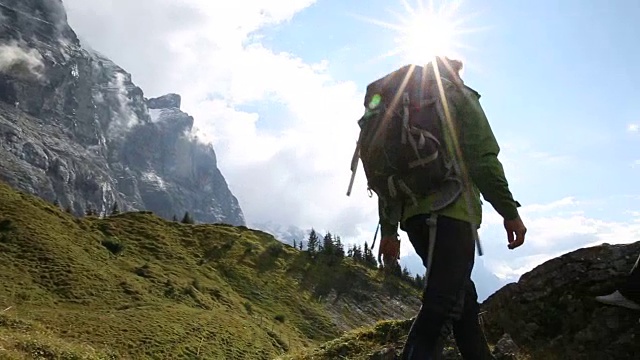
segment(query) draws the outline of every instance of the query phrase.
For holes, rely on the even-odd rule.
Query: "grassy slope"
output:
[[[378,322],[374,325],[351,330],[340,337],[322,344],[307,351],[294,351],[277,358],[277,360],[393,360],[399,358],[412,323],[408,320],[388,320]],[[443,350],[443,359],[457,360],[462,358],[456,346],[453,336],[449,334]],[[509,359],[528,360],[532,359],[522,351],[514,358]],[[494,345],[490,342],[489,346],[493,349]]]
[[[344,359],[355,360],[387,359],[382,355],[388,353],[393,354],[402,348],[404,342],[411,325],[410,321],[406,320],[404,321],[382,321],[372,326],[356,329],[348,332],[341,337],[327,342],[309,351],[298,351],[278,358],[278,360],[340,360]],[[393,359],[390,355],[388,358]]]
[[[295,351],[335,338],[339,334],[325,303],[314,301],[314,295],[326,294],[332,288],[349,296],[383,290],[383,281],[376,272],[348,261],[326,278],[304,260],[305,254],[281,244],[267,234],[245,228],[222,225],[188,225],[168,222],[148,213],[127,213],[103,219],[91,218],[78,219],[35,197],[17,192],[0,182],[0,310],[12,306],[0,315],[0,357],[8,355],[17,358],[40,351],[44,353],[106,356],[117,352],[121,357],[142,358],[149,356],[180,358],[271,359],[290,350]],[[395,290],[413,297],[416,292],[403,285]],[[335,284],[322,284],[328,278]]]

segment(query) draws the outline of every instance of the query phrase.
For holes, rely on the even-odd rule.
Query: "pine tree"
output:
[[[405,264],[402,270],[402,274],[403,278],[409,280],[411,279],[411,275],[408,269]]]
[[[299,244],[299,250],[302,251],[303,249],[303,241],[301,240]]]
[[[364,249],[363,260],[365,264],[375,267],[378,265],[371,248],[370,249],[367,242],[365,242],[364,247]]]
[[[120,213],[119,209],[118,204],[117,202],[114,202],[111,212],[111,215],[116,215]]]
[[[174,213],[172,220],[174,222],[178,222],[178,219],[176,215]]]
[[[193,224],[194,222],[194,221],[190,215],[188,211],[186,211],[183,218],[181,222],[184,224]]]
[[[53,205],[59,208],[60,207],[60,203],[58,199],[56,198],[53,203]]]
[[[345,256],[343,244],[341,242],[340,236],[336,236],[335,239],[334,246],[334,250],[337,257],[341,259]]]
[[[334,246],[332,234],[329,232],[327,232],[323,239],[322,248],[322,253],[328,256],[330,256],[334,254]]]
[[[354,260],[358,261],[362,261],[363,260],[363,256],[362,249],[360,245],[354,245],[353,254],[353,256]]]
[[[295,239],[293,241],[293,248],[296,249],[297,249],[297,243]]]
[[[319,240],[317,234],[313,228],[312,228],[309,234],[309,236],[307,244],[307,250],[310,255],[315,255],[317,250],[318,250]]]

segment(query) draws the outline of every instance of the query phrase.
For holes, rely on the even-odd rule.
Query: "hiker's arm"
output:
[[[517,219],[519,203],[515,201],[510,191],[503,167],[498,158],[500,149],[486,116],[479,102],[478,95],[469,92],[466,97],[462,97],[457,103],[457,118],[459,122],[458,132],[460,141],[460,145],[468,172],[471,179],[476,185],[482,195],[505,220]]]
[[[383,207],[381,202],[379,198],[378,203],[378,211],[380,226],[381,237],[393,236],[397,236],[398,227],[397,223],[393,224],[386,219],[383,213]]]

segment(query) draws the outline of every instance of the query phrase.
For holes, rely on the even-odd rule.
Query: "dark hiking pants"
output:
[[[635,302],[640,303],[640,254],[634,266],[631,271],[626,280],[619,290],[622,295]]]
[[[470,223],[443,216],[437,217],[436,242],[433,249],[432,264],[428,264],[429,228],[427,223],[428,215],[418,215],[407,220],[403,227],[417,253],[422,259],[426,268],[430,267],[426,286],[422,296],[422,306],[413,323],[402,356],[402,360],[424,360],[439,359],[443,348],[442,336],[451,325],[456,343],[464,359],[493,359],[478,320],[479,307],[475,285],[470,277],[474,262],[475,248],[475,232]]]

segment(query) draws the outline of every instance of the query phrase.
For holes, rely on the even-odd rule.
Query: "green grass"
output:
[[[339,360],[343,359],[356,360],[366,360],[380,358],[375,355],[382,353],[385,349],[392,349],[396,351],[401,348],[411,325],[411,321],[406,320],[402,321],[381,321],[372,326],[360,328],[349,332],[338,338],[327,342],[311,350],[299,352],[280,357],[279,360]]]
[[[266,233],[246,228],[223,225],[190,225],[167,221],[147,212],[124,213],[103,219],[88,217],[78,219],[36,197],[16,191],[0,182],[0,310],[10,307],[0,318],[0,358],[33,358],[37,352],[43,359],[163,358],[266,359],[316,346],[340,335],[340,323],[353,327],[363,325],[368,320],[344,310],[336,315],[334,305],[323,300],[331,293],[355,303],[377,295],[417,298],[417,290],[402,282],[394,285],[379,272],[348,260],[337,266],[310,263],[307,254],[282,244]]]

